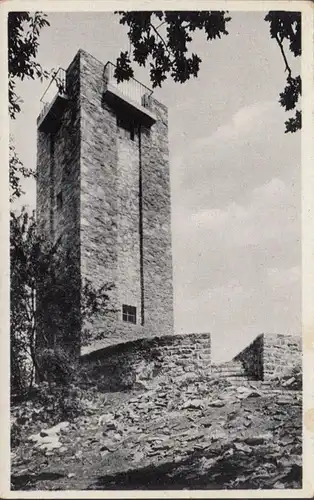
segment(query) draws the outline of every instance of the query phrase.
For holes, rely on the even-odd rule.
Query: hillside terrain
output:
[[[146,388],[142,384],[132,390],[106,394],[88,388],[80,390],[79,413],[68,421],[54,421],[46,417],[48,408],[41,407],[36,399],[12,405],[12,437],[11,488],[15,490],[70,490],[143,489],[210,489],[301,488],[302,472],[302,405],[301,376],[296,377],[295,372],[271,383],[251,382],[235,376],[225,377],[212,375],[208,381],[185,381],[173,387],[161,380]]]

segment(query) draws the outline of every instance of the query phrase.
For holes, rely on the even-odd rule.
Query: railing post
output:
[[[150,95],[153,93],[150,89],[133,78],[130,78],[130,80],[124,81],[118,83],[114,75],[115,65],[109,61],[108,61],[104,68],[103,77],[105,86],[109,84],[113,86],[120,92],[130,99],[147,108],[150,108]]]
[[[150,95],[147,93],[146,93],[142,95],[142,106],[146,108],[150,108]]]
[[[106,85],[110,83],[111,83],[111,64],[112,63],[108,62],[105,67],[104,70],[104,81]]]
[[[66,72],[63,68],[59,68],[54,74],[51,79],[48,86],[40,100],[41,104],[41,109],[40,114],[43,114],[49,105],[55,95],[58,94],[65,95],[67,91],[66,84]],[[54,90],[54,94],[49,97],[51,89],[53,90],[56,85],[56,89]]]

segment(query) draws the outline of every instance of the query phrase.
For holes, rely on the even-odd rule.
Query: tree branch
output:
[[[275,37],[280,49],[281,53],[285,63],[285,71],[287,71],[289,76],[290,79],[292,75],[292,72],[287,60],[282,42],[279,37],[277,33]]]
[[[166,21],[161,22],[159,25],[158,25],[156,29],[158,30],[162,25],[166,23]]]
[[[162,42],[168,54],[171,55],[171,53],[170,52],[167,44],[156,28],[152,23],[149,24],[150,26],[155,32]]]
[[[32,319],[31,306],[28,301],[29,299],[29,297],[27,297],[23,299],[24,303],[24,310],[28,320],[30,324],[32,323]]]
[[[31,288],[31,309],[32,321],[32,325],[34,324],[35,312],[35,292],[34,288]]]

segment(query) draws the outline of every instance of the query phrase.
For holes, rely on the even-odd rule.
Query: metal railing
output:
[[[104,69],[104,79],[105,83],[113,86],[126,97],[140,105],[149,108],[149,97],[152,95],[153,91],[143,84],[134,78],[127,80],[118,83],[116,78],[114,74],[116,66],[112,62],[107,62]]]
[[[134,78],[130,78],[129,80],[118,83],[114,75],[116,66],[112,62],[107,62],[104,69],[104,80],[106,84],[109,84],[116,88],[119,92],[131,100],[144,107],[149,108],[149,97],[152,95],[153,91],[149,88]],[[66,96],[66,70],[59,68],[53,75],[46,90],[45,91],[40,100],[40,109],[39,120],[45,115],[54,99],[57,95]]]
[[[44,115],[49,107],[51,103],[58,94],[62,96],[66,95],[66,72],[63,68],[59,68],[53,75],[50,81],[48,86],[40,100],[40,117]]]

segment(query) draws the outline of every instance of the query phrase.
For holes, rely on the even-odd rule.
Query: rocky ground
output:
[[[154,386],[126,392],[102,394],[98,392],[86,390],[81,393],[82,413],[70,422],[62,422],[52,427],[40,421],[40,410],[30,401],[12,407],[12,423],[19,428],[19,437],[12,445],[12,471],[11,488],[15,490],[66,490],[147,489],[210,489],[301,488],[302,464],[302,422],[301,391],[297,389],[294,378],[288,377],[283,381],[269,385],[259,382],[236,383],[222,379],[213,378],[205,383],[196,381],[171,388],[162,380]]]

